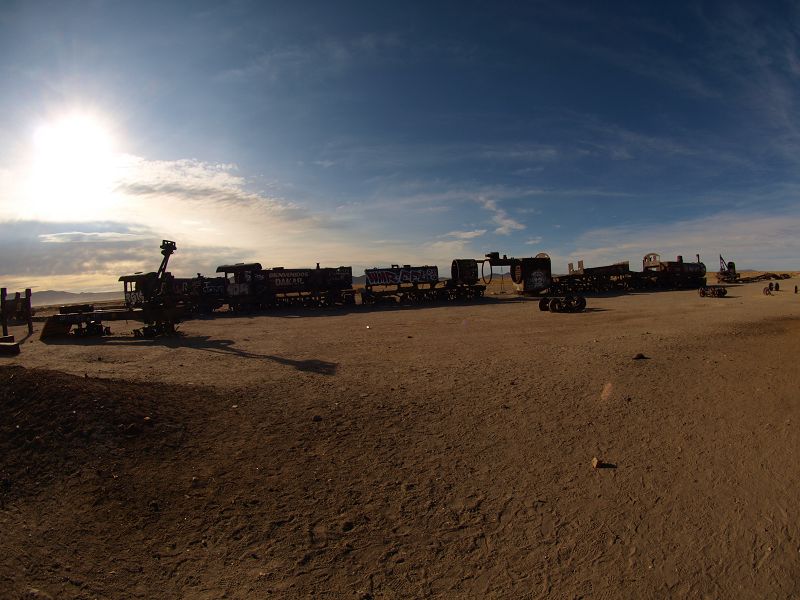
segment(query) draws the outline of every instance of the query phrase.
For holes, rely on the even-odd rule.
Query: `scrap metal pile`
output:
[[[728,291],[726,287],[722,285],[710,285],[699,288],[698,292],[701,297],[712,297],[719,298],[727,296]]]
[[[132,320],[145,324],[135,334],[147,337],[172,334],[181,319],[197,314],[211,314],[223,308],[236,312],[248,312],[286,307],[315,307],[467,301],[482,297],[496,267],[508,267],[516,294],[541,297],[540,308],[552,312],[581,312],[586,306],[585,291],[698,288],[705,285],[705,265],[699,261],[685,263],[680,255],[676,261],[661,261],[657,253],[645,255],[641,272],[631,271],[627,262],[597,268],[584,268],[582,260],[567,276],[553,276],[550,257],[543,252],[534,257],[516,258],[493,252],[480,259],[464,258],[452,260],[450,279],[441,278],[437,266],[393,265],[389,267],[366,269],[364,287],[354,287],[351,266],[303,268],[264,267],[259,263],[241,263],[219,266],[214,277],[177,278],[167,271],[168,260],[176,250],[176,243],[165,239],[161,245],[162,262],[157,271],[123,276],[125,308],[97,310],[91,305],[67,307],[48,319],[41,333],[42,339],[71,333],[78,335],[102,335],[110,333],[105,321]]]

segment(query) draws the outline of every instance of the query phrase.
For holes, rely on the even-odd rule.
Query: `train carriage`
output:
[[[410,303],[444,301],[473,298],[482,296],[486,286],[478,283],[478,274],[477,262],[473,259],[455,259],[452,264],[451,273],[452,277],[448,280],[441,280],[437,266],[426,265],[422,266],[401,265],[393,265],[389,267],[365,269],[365,286],[361,293],[362,304],[373,304],[379,302],[391,302]]]

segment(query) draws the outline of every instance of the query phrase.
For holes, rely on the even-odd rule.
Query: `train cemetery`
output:
[[[0,528],[4,533],[0,588],[10,597],[49,598],[162,597],[414,598],[487,597],[756,597],[766,588],[785,598],[796,595],[799,526],[792,513],[800,490],[800,414],[793,368],[800,351],[798,277],[779,274],[749,284],[728,262],[720,273],[707,273],[699,260],[644,258],[641,272],[624,263],[602,267],[574,266],[558,277],[546,255],[516,259],[492,252],[480,259],[454,259],[447,281],[435,267],[397,265],[369,270],[365,285],[354,285],[349,267],[268,269],[257,263],[224,265],[214,275],[185,279],[170,276],[167,261],[176,248],[165,241],[159,270],[122,276],[126,305],[65,307],[32,315],[3,313],[21,353],[4,357],[0,372]]]
[[[663,261],[657,253],[646,254],[642,262],[642,271],[631,271],[628,261],[608,266],[585,268],[581,260],[576,270],[570,262],[568,275],[554,277],[550,257],[545,253],[520,259],[492,252],[481,259],[452,259],[450,278],[441,278],[437,266],[392,265],[388,267],[366,269],[364,288],[354,289],[352,267],[294,268],[275,267],[264,269],[260,263],[241,263],[219,266],[214,277],[175,278],[166,268],[177,247],[175,242],[165,239],[161,245],[162,261],[157,271],[120,276],[124,289],[125,307],[95,311],[92,305],[66,306],[48,319],[41,333],[43,339],[71,334],[81,336],[110,334],[110,327],[103,322],[138,320],[145,324],[134,333],[146,337],[174,334],[176,325],[183,319],[199,315],[213,315],[223,308],[230,312],[254,312],[287,307],[323,308],[378,304],[411,305],[480,299],[492,281],[495,267],[507,267],[517,295],[538,297],[540,310],[554,312],[582,312],[586,307],[585,292],[650,291],[676,289],[699,289],[700,296],[723,297],[727,292],[725,286],[706,286],[706,269],[698,254],[696,262],[685,262],[680,255],[676,261]],[[721,267],[718,280],[738,282],[734,263],[726,263],[720,255]]]

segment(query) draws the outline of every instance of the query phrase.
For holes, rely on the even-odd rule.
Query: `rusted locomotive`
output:
[[[568,274],[556,278],[558,285],[574,292],[602,292],[614,290],[623,290],[632,287],[631,282],[635,276],[628,261],[621,262],[599,267],[584,267],[584,261],[580,260],[576,268],[572,262],[568,264]]]
[[[289,269],[282,267],[263,269],[260,263],[241,263],[219,266],[215,272],[223,274],[223,294],[218,301],[226,304],[233,310],[249,310],[273,308],[281,306],[314,306],[318,307],[355,304],[355,291],[352,286],[352,268],[343,266],[336,268],[321,268],[318,263],[316,268],[297,268]]]
[[[685,262],[682,256],[678,256],[676,261],[661,261],[659,253],[648,253],[643,259],[643,270],[639,279],[644,283],[644,287],[667,288],[675,289],[688,288],[695,289],[706,285],[706,265],[700,261],[699,254],[696,262]]]

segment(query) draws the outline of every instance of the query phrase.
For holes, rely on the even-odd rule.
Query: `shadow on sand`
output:
[[[226,339],[213,339],[208,336],[199,335],[191,336],[179,332],[176,336],[149,339],[120,336],[88,337],[68,337],[51,339],[43,342],[52,345],[62,345],[79,343],[86,346],[117,346],[126,345],[144,347],[188,348],[218,354],[226,354],[248,359],[267,360],[295,368],[300,371],[309,372],[331,376],[336,374],[338,363],[329,362],[316,359],[297,360],[268,354],[263,354],[252,352],[235,347],[235,341]]]

